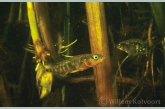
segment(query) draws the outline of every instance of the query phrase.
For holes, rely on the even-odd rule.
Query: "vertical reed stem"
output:
[[[12,106],[12,103],[11,98],[7,91],[6,90],[4,82],[2,75],[0,75],[0,93],[1,97],[0,98],[2,105],[2,106],[7,107]]]
[[[55,60],[57,57],[57,53],[55,53],[55,50],[52,37],[51,23],[50,21],[49,12],[48,3],[34,2],[34,7],[36,11],[36,15],[38,23],[39,28],[43,42],[50,53],[51,57]]]
[[[108,43],[107,32],[105,16],[104,9],[104,4],[100,2],[86,2],[86,8],[88,24],[88,28],[89,32],[91,49],[92,53],[104,54],[105,56],[105,60],[100,64],[94,67],[95,81],[97,91],[98,105],[101,106],[114,106],[115,104],[109,102],[109,101],[113,101],[115,99],[115,95],[114,90],[115,92],[115,87],[112,87],[113,82],[114,78],[114,75],[112,74],[110,60],[110,56]]]

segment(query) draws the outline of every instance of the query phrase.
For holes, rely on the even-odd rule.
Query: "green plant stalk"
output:
[[[41,41],[39,35],[37,24],[36,18],[34,10],[33,3],[31,2],[27,2],[28,16],[30,27],[32,37],[33,41],[34,42],[38,40]]]
[[[9,35],[11,28],[12,25],[14,20],[16,7],[15,5],[17,4],[13,3],[12,2],[10,9],[9,16],[7,22],[7,23],[4,29],[3,34],[1,41],[1,43],[5,42],[7,39]]]
[[[38,28],[37,24],[36,17],[34,9],[33,4],[32,2],[27,2],[28,17],[29,21],[30,28],[31,32],[31,36],[33,41],[34,49],[35,47],[35,52],[37,59],[37,61],[42,61],[42,62],[46,61],[46,56],[48,55],[48,51],[47,53],[46,48],[41,41],[39,34]]]
[[[72,42],[70,41],[72,40],[70,34],[70,3],[67,2],[66,5],[66,11],[65,9],[67,17],[65,18],[64,25],[64,45],[67,45]],[[71,48],[69,49],[64,53],[67,55],[71,55],[70,52],[71,54],[70,50],[71,52]]]
[[[165,3],[161,3],[153,2],[155,3],[151,2],[150,4],[153,14],[155,20],[158,30],[159,33],[163,38],[165,34],[164,35],[165,31],[164,27],[165,23],[164,21],[165,17],[165,10],[164,12],[165,8]]]
[[[20,20],[22,19],[22,3],[21,1],[19,7],[18,20]]]
[[[66,9],[65,7],[66,11],[65,9],[66,13],[67,16],[69,16],[65,18],[64,25],[64,44],[67,45],[69,44],[71,39],[70,34],[70,4],[68,1],[66,4]],[[61,91],[62,89],[62,94],[61,92],[62,96],[62,105],[64,105],[65,101],[66,94],[65,96],[66,92],[66,85],[63,85]],[[64,51],[65,55],[71,55],[71,51],[70,53],[71,48],[69,49],[65,52]]]

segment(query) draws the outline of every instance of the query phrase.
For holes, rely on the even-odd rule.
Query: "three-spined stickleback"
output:
[[[37,64],[36,69],[35,69],[37,73],[36,76],[36,85],[39,91],[40,98],[44,98],[45,96],[51,92],[52,82],[53,79],[52,74],[56,75],[56,77],[63,77],[70,73],[75,73],[79,71],[82,71],[95,66],[96,65],[102,62],[105,57],[103,56],[105,55],[95,54],[84,54],[80,55],[74,56],[66,60],[64,60],[54,63],[55,64],[49,63],[50,64],[46,63],[44,64],[40,62]]]
[[[70,73],[76,73],[76,72],[85,70],[98,64],[102,62],[105,57],[103,56],[105,55],[95,54],[84,54],[80,55],[74,56],[66,60],[61,61],[56,63],[48,68],[46,68],[46,71],[49,71],[53,73],[54,74],[58,74],[62,76],[64,76]]]
[[[118,44],[117,43],[117,48],[120,50],[125,51],[125,52],[129,54],[127,55],[134,56],[135,56],[139,54],[146,54],[147,56],[148,52],[148,47],[146,43],[139,39],[131,39],[123,41]]]

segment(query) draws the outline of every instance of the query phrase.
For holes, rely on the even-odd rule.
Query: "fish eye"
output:
[[[99,58],[98,55],[93,55],[93,59],[96,60]]]

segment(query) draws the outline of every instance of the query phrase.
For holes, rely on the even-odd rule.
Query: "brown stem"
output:
[[[3,78],[0,74],[0,101],[3,101],[1,103],[3,104],[1,105],[7,107],[12,106],[11,99],[11,98],[8,94],[5,87]]]
[[[136,85],[137,84],[139,80],[136,80],[131,78],[123,77],[116,77],[116,81],[119,83],[128,84]],[[144,86],[152,86],[152,83],[148,82],[143,82]],[[156,81],[158,82],[154,82],[154,86],[160,86],[161,85],[160,81]],[[162,82],[163,85],[165,85],[165,82]]]
[[[50,53],[50,54],[54,60],[57,58],[57,54],[55,53],[54,46],[52,39],[51,27],[50,20],[49,16],[48,5],[47,3],[35,2],[34,1],[34,6],[36,11],[36,15],[38,19],[37,18],[39,28],[41,35],[43,41],[46,47]]]
[[[76,77],[70,77],[64,78],[64,82],[65,81],[69,83],[78,83],[87,82],[91,82],[95,81],[95,77],[93,76],[86,76],[84,77],[80,77],[74,78]],[[128,84],[135,85],[140,81],[138,80],[126,77],[121,77],[117,76],[116,79],[117,83]],[[163,84],[164,86],[165,84],[165,82],[160,83],[160,81],[156,81],[158,82],[154,82],[154,86],[159,86]],[[147,82],[143,82],[143,85],[146,86],[150,86],[151,88],[152,84],[153,83]]]
[[[107,32],[105,15],[104,8],[104,3],[98,2],[89,2],[91,3],[86,2],[86,9],[88,24],[88,28],[89,32],[91,49],[92,53],[96,53],[105,55],[105,60],[100,64],[94,67],[95,81],[95,83],[97,91],[98,104],[101,106],[115,106],[115,104],[109,102],[101,101],[99,101],[104,99],[105,101],[113,100],[117,97],[115,97],[116,87],[112,87],[113,82],[114,78],[114,75],[112,74],[110,60],[110,56],[108,43]]]
[[[154,83],[155,79],[154,81],[154,75],[153,62],[154,53],[152,49],[150,51],[151,56],[150,60],[151,64],[151,69],[152,81],[154,93],[155,93],[155,88]],[[153,19],[151,19],[150,24],[148,30],[148,43],[150,48],[153,47],[152,39],[151,36],[153,23]]]
[[[150,48],[153,44],[152,43],[152,41],[151,35],[153,23],[153,19],[151,19],[150,24],[148,30],[148,43]]]

